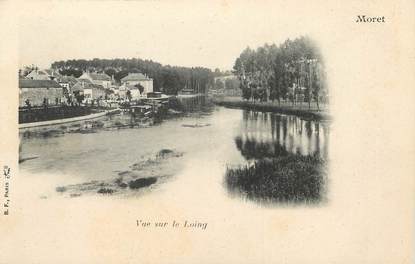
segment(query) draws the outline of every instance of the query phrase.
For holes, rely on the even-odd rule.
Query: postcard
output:
[[[0,47],[1,112],[0,191],[0,263],[372,263],[414,263],[415,90],[414,83],[415,4],[411,1],[226,1],[66,1],[0,1],[1,40]]]

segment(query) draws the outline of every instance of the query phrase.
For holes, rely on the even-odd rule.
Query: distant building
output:
[[[153,79],[141,73],[129,73],[127,76],[121,79],[121,83],[124,85],[129,86],[134,86],[138,84],[140,84],[144,89],[142,95],[145,96],[149,93],[153,92]]]
[[[83,94],[83,90],[84,90],[85,83],[81,82],[77,82],[72,88],[72,93],[74,93],[74,94],[78,92],[81,94]]]
[[[127,99],[127,91],[130,91],[132,101],[133,100],[134,100],[144,97],[144,91],[141,95],[139,88],[135,85],[128,85],[124,84],[120,86],[118,93],[121,99],[122,98]]]
[[[52,80],[46,80],[24,79],[19,79],[19,107],[26,106],[26,102],[29,102],[31,106],[42,106],[45,102],[50,105],[58,105],[64,100],[63,87],[56,82]]]
[[[36,80],[50,80],[49,74],[46,72],[42,70],[33,69],[26,77],[27,79]]]
[[[39,80],[55,80],[60,77],[61,77],[61,75],[55,71],[51,69],[42,70],[34,69],[27,75],[26,74],[26,79]]]
[[[125,99],[126,97],[127,87],[125,85],[121,85],[118,89],[118,92],[117,93],[119,98]]]
[[[85,72],[77,79],[87,79],[91,81],[94,84],[103,86],[105,88],[110,88],[111,86],[111,77],[104,73],[93,73]]]
[[[132,85],[128,85],[127,88],[130,91],[131,95],[131,96],[133,100],[138,99],[142,96],[141,95],[140,91],[138,87]]]
[[[210,89],[209,93],[213,95],[237,96],[241,96],[242,92],[240,88],[240,82],[237,77],[236,75],[230,74],[228,75],[220,76],[214,78],[214,84],[213,89]]]
[[[56,80],[63,88],[65,88],[66,91],[69,95],[71,92],[72,88],[78,81],[79,80],[72,76],[61,76],[54,80]]]
[[[216,77],[214,79],[215,89],[223,89],[232,90],[239,89],[239,81],[236,75],[230,74],[232,75],[228,75]],[[219,83],[220,81],[222,87],[219,87]]]
[[[52,80],[56,80],[60,78],[61,77],[63,76],[56,71],[52,69],[45,69],[44,72],[45,72],[49,75],[49,79]]]
[[[95,84],[90,84],[84,88],[84,92],[85,100],[88,102],[92,102],[92,101],[105,98],[105,89],[103,86]]]
[[[112,84],[110,88],[111,91],[112,89],[113,94],[117,96],[118,96],[119,92],[119,86],[114,84]]]
[[[225,83],[225,81],[231,79],[229,80],[233,80],[237,79],[237,76],[232,74],[228,75],[227,75],[216,77],[214,79],[215,83],[218,80],[222,82],[223,82],[224,85]]]
[[[93,84],[93,83],[90,79],[78,78],[77,81],[78,82],[82,84],[82,83],[87,84],[85,83],[89,84]]]
[[[87,81],[79,81],[79,82],[75,84],[72,88],[72,92],[74,93],[79,92],[79,93],[84,95],[84,102],[89,103],[91,103],[99,99],[104,99],[105,97],[105,88],[101,85],[94,84]]]

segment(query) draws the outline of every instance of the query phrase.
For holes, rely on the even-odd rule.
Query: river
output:
[[[158,123],[144,122],[135,123],[128,114],[104,117],[98,120],[86,122],[78,125],[67,125],[20,133],[21,145],[21,156],[20,170],[25,176],[43,183],[35,189],[38,197],[43,199],[59,196],[81,199],[85,196],[111,195],[125,197],[139,197],[159,192],[182,192],[187,189],[200,189],[200,192],[191,192],[189,199],[203,199],[203,193],[207,192],[219,201],[226,199],[235,199],[224,176],[229,168],[251,164],[256,160],[273,155],[278,156],[281,151],[303,156],[318,156],[326,159],[328,155],[329,123],[304,120],[298,117],[211,106],[203,108],[192,108],[187,114],[168,118]],[[155,179],[146,182],[138,179]]]

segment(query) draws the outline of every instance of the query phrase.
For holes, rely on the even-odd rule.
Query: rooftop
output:
[[[32,70],[28,75],[29,77],[29,75],[31,76],[35,74],[42,75],[48,75],[45,71],[41,70]]]
[[[83,85],[82,82],[77,82],[72,88],[73,91],[75,91],[87,89],[94,89],[92,88],[100,89],[104,90],[104,87],[101,85],[94,84],[86,82]]]
[[[59,77],[59,80],[62,81],[71,81],[78,82],[78,79],[73,76],[69,76],[63,75]]]
[[[127,81],[135,81],[146,80],[150,80],[150,78],[148,78],[148,77],[141,73],[129,73],[127,76],[121,79],[122,82]]]
[[[89,79],[83,78],[77,80],[79,81],[77,82],[82,83],[83,82],[88,84],[92,84],[92,83]]]
[[[56,81],[50,80],[41,80],[23,79],[19,79],[19,88],[62,88]]]
[[[83,87],[81,82],[79,82],[73,85],[75,86],[72,87],[72,91],[76,91],[83,90]]]
[[[110,81],[111,79],[112,78],[107,75],[108,74],[102,73],[89,73],[89,76],[94,80],[106,81]]]
[[[51,69],[48,69],[44,70],[45,73],[51,76],[60,76],[60,74],[56,71]]]

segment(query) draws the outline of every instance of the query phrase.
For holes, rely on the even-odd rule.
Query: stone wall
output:
[[[44,98],[47,98],[49,105],[56,105],[56,100],[57,98],[58,102],[59,105],[62,100],[64,95],[63,94],[63,88],[20,88],[19,91],[19,107],[26,106],[25,102],[28,98],[29,100],[31,105],[34,106],[42,106],[43,104]]]

